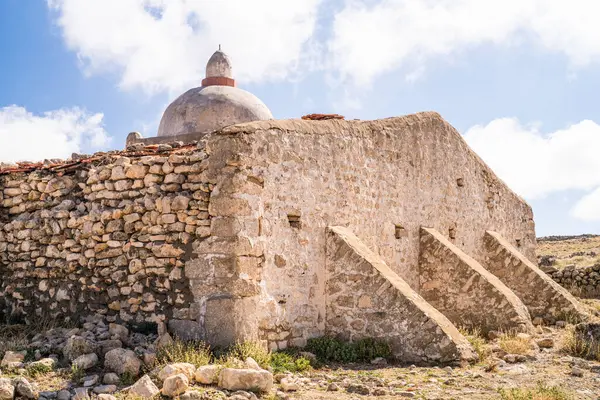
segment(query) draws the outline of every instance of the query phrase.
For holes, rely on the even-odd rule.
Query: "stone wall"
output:
[[[552,277],[552,279],[575,295],[584,298],[600,298],[600,264],[583,268],[578,268],[574,266],[568,266],[561,270],[556,270],[554,267],[553,270],[548,270],[548,274]]]
[[[485,230],[494,229],[517,245],[526,257],[534,261],[535,238],[532,211],[526,203],[506,187],[467,145],[458,133],[436,113],[422,113],[410,116],[373,121],[262,121],[225,128],[217,134],[239,151],[239,182],[253,182],[252,192],[235,194],[249,209],[247,220],[258,225],[259,229],[242,234],[252,243],[263,248],[263,283],[260,309],[274,318],[262,320],[260,331],[286,344],[302,345],[306,338],[324,333],[326,319],[324,270],[327,226],[344,226],[353,231],[360,240],[382,258],[388,266],[418,292],[419,288],[418,263],[420,226],[431,226],[450,238],[452,243],[478,261],[484,261],[486,253],[484,242]]]
[[[328,229],[327,246],[327,273],[326,300],[327,308],[326,333],[348,340],[355,340],[363,338],[376,338],[390,342],[394,356],[404,361],[417,363],[470,361],[475,359],[475,353],[467,341],[444,315],[430,305],[384,263],[381,258],[372,252],[348,229],[340,227],[332,227]]]
[[[373,121],[264,121],[232,126],[204,136],[199,146],[133,143],[125,152],[113,152],[51,166],[24,167],[2,172],[2,186],[0,287],[4,313],[22,311],[30,320],[38,307],[52,315],[100,313],[110,320],[130,322],[168,321],[170,328],[192,338],[204,338],[217,345],[250,338],[264,340],[273,348],[304,345],[307,339],[325,333],[326,309],[326,234],[328,226],[346,226],[412,288],[419,293],[419,227],[429,225],[448,237],[452,244],[481,263],[485,258],[484,231],[495,230],[516,245],[527,258],[534,260],[535,239],[531,207],[509,190],[468,147],[458,132],[435,113],[422,113],[405,117]]]
[[[192,244],[210,234],[209,202],[213,186],[202,173],[207,167],[207,156],[202,145],[145,155],[141,152],[100,154],[85,161],[77,161],[55,168],[46,168],[3,175],[0,179],[2,200],[0,238],[0,310],[4,315],[21,316],[30,321],[41,316],[64,317],[101,313],[108,320],[134,323],[153,322],[175,319],[186,320],[192,318],[193,295],[183,269],[192,255]]]

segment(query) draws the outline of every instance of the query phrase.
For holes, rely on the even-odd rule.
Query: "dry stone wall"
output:
[[[41,316],[64,317],[93,314],[103,315],[108,321],[139,323],[169,320],[188,320],[194,318],[193,297],[184,269],[192,254],[192,244],[210,235],[210,217],[208,212],[213,186],[206,177],[208,162],[204,149],[202,145],[172,150],[170,146],[162,146],[165,151],[147,155],[142,152],[100,154],[83,163],[75,161],[59,172],[43,169],[26,172],[15,172],[1,176],[2,198],[0,233],[0,309],[5,316],[21,316],[30,321]]]
[[[548,272],[552,279],[575,295],[585,298],[600,298],[600,264],[595,264],[597,265],[580,268],[573,266],[568,266],[561,270],[556,270],[554,267],[553,270]]]

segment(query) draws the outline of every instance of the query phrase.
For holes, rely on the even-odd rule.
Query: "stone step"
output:
[[[524,332],[532,331],[533,327],[529,313],[526,307],[516,294],[475,260],[466,254],[433,228],[421,228],[419,261],[420,293],[426,301],[441,312],[456,325],[471,328],[478,328],[483,334],[493,330],[514,330]]]
[[[428,303],[402,279],[388,267],[381,257],[373,252],[348,229],[343,227],[329,227],[327,233],[326,272],[326,334],[350,340],[365,338],[374,338],[383,340],[391,344],[394,356],[405,362],[420,363],[473,361],[476,356],[471,346],[466,339],[446,317]]]

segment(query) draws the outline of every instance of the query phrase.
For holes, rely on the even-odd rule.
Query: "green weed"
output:
[[[386,343],[382,341],[370,338],[363,339],[352,342],[344,342],[338,339],[329,336],[319,337],[320,338],[309,339],[305,350],[314,353],[320,361],[328,361],[344,363],[355,362],[368,362],[375,358],[380,357],[387,358],[391,356],[391,347]]]

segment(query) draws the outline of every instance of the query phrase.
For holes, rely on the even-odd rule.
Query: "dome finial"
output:
[[[219,44],[218,50],[212,55],[207,64],[206,69],[206,77],[202,82],[202,86],[211,86],[215,85],[235,87],[235,80],[233,79],[231,62],[229,58],[225,53],[221,51],[221,45]]]

